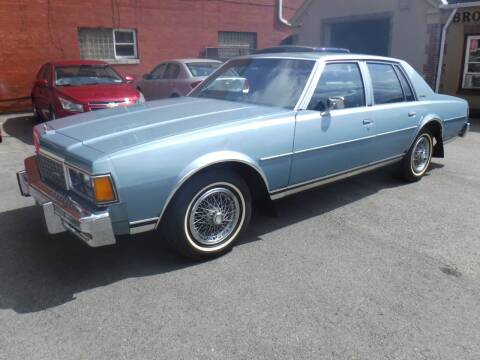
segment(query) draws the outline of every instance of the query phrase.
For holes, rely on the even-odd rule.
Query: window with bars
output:
[[[138,57],[136,35],[136,31],[132,29],[91,28],[79,28],[78,32],[79,36],[80,52],[81,59],[117,60],[120,59],[137,59]]]
[[[218,34],[218,39],[220,47],[218,50],[218,57],[221,59],[226,59],[231,58],[236,56],[247,55],[251,53],[257,49],[257,33],[251,32],[240,32],[220,31]]]

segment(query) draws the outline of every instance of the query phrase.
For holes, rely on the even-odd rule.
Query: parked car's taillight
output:
[[[33,141],[35,149],[35,153],[37,153],[38,155],[40,148],[40,138],[41,136],[39,130],[36,128],[34,128],[33,131]]]

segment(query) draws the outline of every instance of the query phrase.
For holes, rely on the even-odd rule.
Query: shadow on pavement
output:
[[[197,263],[180,258],[169,250],[165,243],[155,238],[155,234],[147,234],[123,239],[115,246],[93,249],[88,247],[71,235],[65,234],[50,236],[46,234],[43,226],[41,213],[37,207],[32,206],[11,211],[0,213],[0,304],[0,309],[11,309],[18,313],[31,313],[58,306],[75,299],[75,294],[91,289],[117,282],[123,279],[157,275],[197,265]],[[381,190],[406,185],[392,177],[392,168],[385,168],[377,171],[284,199],[276,203],[277,216],[269,217],[255,212],[250,229],[237,246],[243,246],[261,239],[262,235],[304,220],[324,214],[369,196]]]
[[[2,125],[4,130],[5,134],[16,138],[24,143],[29,145],[33,145],[32,132],[32,128],[37,124],[34,119],[32,115],[26,116],[13,116],[7,119]]]

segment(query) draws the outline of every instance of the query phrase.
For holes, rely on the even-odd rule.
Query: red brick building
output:
[[[290,30],[277,21],[277,0],[0,0],[0,36],[2,43],[0,47],[0,112],[27,107],[32,82],[40,66],[49,61],[65,59],[92,58],[108,60],[123,74],[140,75],[150,70],[161,61],[174,58],[212,56],[227,57],[235,53],[277,44],[290,35]],[[292,17],[304,0],[284,0],[284,17]],[[214,48],[234,48],[229,51]]]

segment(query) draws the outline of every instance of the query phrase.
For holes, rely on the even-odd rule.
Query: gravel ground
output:
[[[222,258],[202,263],[193,263],[176,257],[152,234],[123,239],[117,246],[92,250],[68,235],[46,236],[41,218],[31,199],[20,198],[14,173],[22,168],[22,159],[33,152],[30,139],[32,120],[28,115],[2,116],[4,141],[0,146],[0,359],[352,359],[480,359],[480,122],[475,122],[470,136],[447,145],[446,160],[435,159],[431,173],[419,183],[406,184],[392,178],[390,169],[381,170],[285,199],[277,203],[278,217],[269,217],[255,213],[251,229],[234,250]]]

